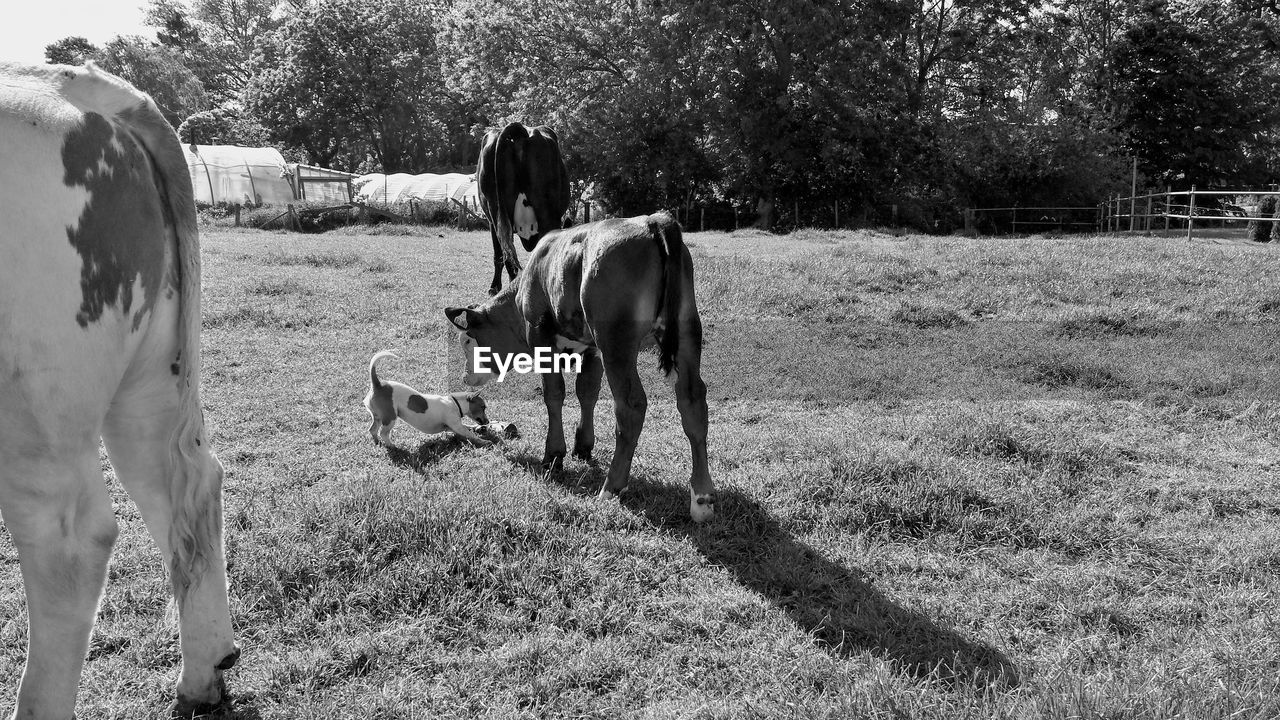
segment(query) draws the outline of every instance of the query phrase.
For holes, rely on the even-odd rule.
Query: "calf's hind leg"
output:
[[[602,355],[604,372],[614,398],[616,423],[615,430],[616,446],[605,483],[600,492],[601,496],[615,495],[623,490],[629,482],[630,470],[647,411],[647,397],[637,370],[636,361],[640,344],[640,333],[628,328],[599,339],[599,348]]]
[[[700,362],[702,335],[700,320],[695,316],[682,320],[674,386],[677,404],[684,430],[690,444],[692,460],[690,515],[695,522],[702,522],[714,516],[714,486],[710,476],[707,451],[708,411],[706,400],[706,387],[700,375]]]

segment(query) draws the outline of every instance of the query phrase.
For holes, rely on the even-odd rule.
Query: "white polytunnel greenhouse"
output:
[[[352,182],[356,198],[363,201],[388,203],[405,202],[410,200],[444,202],[454,200],[470,207],[478,207],[478,194],[474,174],[453,173],[439,174],[417,174],[397,173],[389,175],[376,173],[358,176]]]
[[[272,204],[287,204],[295,201],[294,189],[287,177],[289,167],[278,150],[268,147],[253,148],[227,145],[189,145],[183,144],[197,202],[208,204],[222,203],[251,205]]]

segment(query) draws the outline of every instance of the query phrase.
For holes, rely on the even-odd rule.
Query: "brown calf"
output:
[[[632,460],[645,418],[647,399],[636,366],[639,350],[657,343],[660,367],[675,389],[677,404],[692,453],[690,516],[700,522],[714,515],[713,484],[709,473],[706,446],[708,422],[705,386],[700,376],[702,329],[695,301],[692,262],[678,225],[667,213],[606,220],[548,233],[533,252],[518,279],[482,305],[445,309],[446,318],[465,333],[462,344],[467,355],[467,385],[479,385],[493,378],[491,374],[475,372],[472,351],[477,347],[487,348],[490,355],[499,357],[546,348],[553,352],[582,352],[584,362],[575,383],[582,413],[575,435],[574,456],[589,459],[595,443],[594,410],[603,376],[607,377],[616,408],[616,449],[601,496],[613,496],[628,485]],[[548,415],[548,431],[543,462],[548,467],[561,463],[566,452],[562,416],[565,382],[560,372],[542,374],[544,397]]]

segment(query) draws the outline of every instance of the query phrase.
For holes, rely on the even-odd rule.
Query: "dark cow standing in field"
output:
[[[526,251],[531,252],[546,231],[560,228],[569,204],[569,182],[556,133],[546,125],[528,128],[518,123],[512,123],[500,130],[492,129],[486,134],[477,164],[477,182],[481,207],[489,222],[494,250],[494,273],[489,293],[496,294],[502,287],[501,272],[505,264],[510,279],[514,279],[521,268],[512,239],[513,234],[519,234]]]
[[[639,351],[657,341],[660,367],[674,387],[678,408],[692,454],[690,517],[700,522],[714,514],[713,484],[709,472],[706,446],[708,421],[705,386],[700,376],[702,328],[695,300],[692,262],[678,225],[666,212],[649,216],[606,220],[549,233],[533,251],[520,278],[481,306],[445,309],[446,318],[465,333],[462,340],[467,363],[466,385],[481,385],[494,375],[476,372],[472,355],[474,347],[487,347],[494,356],[533,352],[540,347],[552,352],[579,351],[584,359],[575,386],[582,414],[573,449],[574,456],[589,459],[595,443],[594,413],[603,375],[608,379],[616,409],[616,447],[601,496],[617,494],[628,484],[631,464],[647,410],[647,399],[636,366]],[[542,374],[544,400],[549,418],[543,463],[549,467],[561,463],[566,452],[562,418],[565,383],[559,372]]]
[[[92,67],[0,65],[0,195],[8,199],[0,226],[0,429],[0,511],[18,553],[29,613],[28,648],[14,715],[20,718],[73,718],[78,683],[118,529],[98,454],[102,439],[119,480],[137,506],[169,572],[178,610],[182,666],[173,713],[187,717],[221,701],[224,671],[235,662],[222,534],[222,467],[210,448],[200,401],[200,262],[192,185],[178,138],[150,99],[120,79]]]

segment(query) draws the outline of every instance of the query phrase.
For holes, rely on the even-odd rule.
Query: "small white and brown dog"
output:
[[[375,443],[389,446],[391,429],[398,417],[427,435],[449,430],[479,445],[486,446],[492,443],[461,422],[464,414],[482,426],[488,425],[485,401],[475,392],[464,392],[441,395],[422,394],[402,383],[380,380],[376,371],[377,362],[387,357],[400,358],[393,352],[385,350],[374,354],[369,363],[370,390],[363,402],[372,419],[369,431]]]

